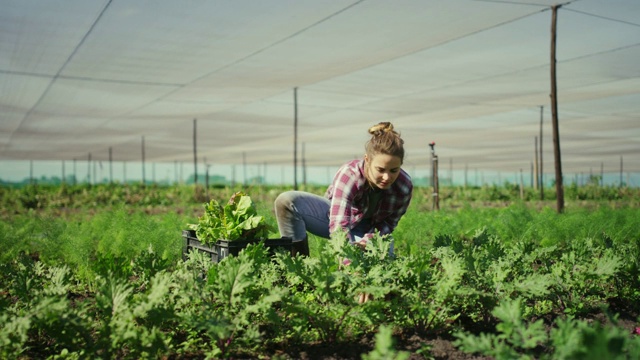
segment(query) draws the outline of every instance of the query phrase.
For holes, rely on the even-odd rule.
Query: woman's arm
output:
[[[352,223],[352,217],[354,216],[353,207],[354,200],[359,188],[362,184],[361,177],[356,167],[346,164],[337,171],[329,191],[330,202],[329,225],[329,230],[330,234],[339,231],[344,231],[351,241],[350,231]]]
[[[384,218],[376,218],[376,224],[373,225],[382,235],[391,234],[395,229],[400,220],[407,210],[411,202],[413,185],[409,176],[404,172],[402,176],[396,180],[396,186],[392,194],[384,200],[380,210],[386,213]],[[382,214],[378,214],[376,215],[383,216]]]

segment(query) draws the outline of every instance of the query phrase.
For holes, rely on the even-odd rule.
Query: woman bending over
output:
[[[365,153],[363,158],[347,162],[340,167],[323,197],[302,191],[288,191],[279,195],[275,201],[275,212],[281,237],[292,237],[294,242],[303,241],[300,254],[309,255],[307,239],[307,231],[317,236],[328,238],[335,232],[342,231],[347,234],[350,242],[363,248],[377,230],[381,235],[391,234],[406,211],[410,203],[413,187],[410,176],[401,168],[404,157],[404,141],[389,122],[382,122],[368,129],[372,137],[365,145]],[[393,241],[389,252],[393,254]]]

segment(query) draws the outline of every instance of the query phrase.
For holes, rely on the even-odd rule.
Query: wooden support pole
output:
[[[91,184],[91,153],[88,153],[87,171],[87,179],[90,186]]]
[[[620,156],[620,175],[619,186],[622,187],[623,185],[623,158],[624,157]]]
[[[530,169],[531,175],[530,173],[531,179],[530,177],[530,182],[532,189],[534,186],[534,166],[532,161],[530,164]]]
[[[194,185],[197,185],[198,181],[197,156],[197,119],[193,118],[193,148],[194,168]]]
[[[112,157],[112,147],[109,147],[109,170],[110,184],[114,183],[113,182],[113,178]]]
[[[307,176],[306,159],[305,148],[305,144],[303,141],[302,146],[302,182],[305,187],[307,184]]]
[[[540,196],[540,200],[544,200],[544,184],[543,161],[543,106],[540,106],[540,124],[539,157],[539,180]]]
[[[246,156],[246,152],[243,152],[242,155],[243,173],[243,186],[247,187],[247,171]]]
[[[294,186],[294,190],[298,190],[297,171],[297,153],[298,131],[298,115],[297,92],[297,86],[294,89],[294,145],[293,154],[294,152],[293,160]]]
[[[205,156],[203,159],[203,163],[205,167],[205,191],[207,199],[209,199],[209,165],[207,164],[207,160]]]
[[[464,188],[466,189],[468,185],[468,163],[465,163],[464,178]]]
[[[534,161],[534,166],[535,178],[534,189],[538,191],[540,181],[538,163],[538,138],[536,135],[535,140],[535,142],[534,147],[535,145],[534,156],[535,160]]]
[[[144,136],[142,136],[141,146],[142,158],[142,183],[143,187],[146,183],[145,168],[145,145]]]
[[[524,170],[520,169],[520,184],[519,188],[520,192],[520,199],[524,200],[524,184],[523,175],[523,171]]]
[[[562,172],[560,144],[558,122],[557,92],[556,71],[556,46],[557,24],[557,10],[562,5],[553,5],[552,8],[551,46],[551,106],[552,114],[553,136],[555,167],[556,196],[557,208],[558,213],[564,213],[564,193]]]

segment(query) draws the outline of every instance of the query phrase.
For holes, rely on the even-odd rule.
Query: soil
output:
[[[375,348],[375,340],[373,336],[367,336],[357,341],[346,342],[305,344],[291,347],[264,349],[262,359],[288,359],[311,360],[338,360],[361,359],[363,354],[367,354]],[[410,353],[409,360],[490,360],[492,357],[475,354],[468,354],[458,349],[453,344],[456,338],[447,334],[396,334],[394,338],[396,350]],[[639,323],[640,309],[636,304],[629,304],[614,298],[609,300],[609,314],[617,314],[616,326],[627,329],[631,337]],[[478,334],[482,332],[490,333],[495,327],[495,323],[489,324],[458,324],[469,332]],[[603,311],[579,317],[589,322],[607,324],[611,323],[610,317]],[[540,354],[552,354],[553,349],[539,347],[535,351]],[[549,331],[555,318],[549,317],[544,319]],[[237,359],[245,358],[241,354],[232,358]],[[255,358],[254,354],[246,359]],[[424,349],[424,354],[421,354],[420,349]]]
[[[457,360],[480,360],[491,359],[490,357],[468,354],[456,349],[453,345],[453,339],[448,339],[437,336],[433,338],[415,335],[404,337],[396,337],[395,349],[398,351],[404,351],[410,353],[409,360],[418,360],[429,359],[442,360],[446,359]],[[312,344],[299,349],[291,348],[284,351],[279,351],[275,353],[273,358],[281,358],[305,360],[338,360],[361,359],[363,354],[366,354],[373,350],[375,344],[375,340],[367,338],[358,342],[327,344]],[[423,348],[426,350],[424,355],[416,352]]]
[[[267,360],[284,359],[309,360],[339,360],[362,359],[363,354],[371,352],[375,346],[375,339],[371,337],[365,337],[358,341],[346,342],[305,344],[303,345],[279,348],[262,349],[262,355],[258,357],[254,354],[250,355],[236,354],[230,357],[236,359],[253,359],[258,358]],[[488,360],[493,358],[486,356],[467,354],[455,348],[453,344],[453,339],[444,338],[440,336],[421,336],[416,334],[405,336],[400,335],[395,337],[395,351],[403,351],[410,354],[409,360],[423,360],[427,359],[442,360],[448,359],[455,360]],[[423,348],[424,356],[419,350]]]

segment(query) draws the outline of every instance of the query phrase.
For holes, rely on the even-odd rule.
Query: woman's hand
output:
[[[355,245],[361,249],[361,250],[365,250],[368,241],[367,239],[363,239],[359,241],[354,243],[354,245]]]

